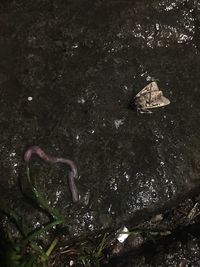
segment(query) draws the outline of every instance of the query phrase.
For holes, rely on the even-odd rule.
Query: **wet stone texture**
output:
[[[112,228],[133,218],[136,211],[146,209],[154,210],[177,198],[181,193],[185,193],[199,186],[200,154],[199,94],[200,80],[200,44],[200,5],[198,1],[144,1],[110,1],[106,0],[88,1],[50,1],[40,0],[22,1],[8,1],[0,3],[0,109],[1,199],[25,218],[35,227],[45,219],[30,206],[21,194],[18,184],[18,177],[27,175],[22,156],[27,147],[34,144],[40,146],[48,154],[65,157],[75,161],[78,167],[79,175],[77,183],[81,199],[77,205],[72,203],[67,183],[68,169],[63,165],[49,166],[35,157],[31,161],[31,175],[38,189],[44,193],[52,205],[58,209],[65,218],[71,234],[79,235],[104,228]],[[131,100],[140,90],[152,80],[156,80],[171,104],[163,108],[155,109],[152,114],[139,114],[128,108]]]
[[[108,266],[114,267],[112,266],[121,267],[130,267],[134,266],[141,267],[153,267],[168,266],[187,267],[192,266],[197,267],[200,265],[199,254],[198,256],[199,250],[199,239],[185,234],[183,240],[174,242],[174,243],[163,246],[159,246],[156,251],[155,249],[153,254],[149,254],[147,258],[141,256],[140,258],[134,255],[134,256],[128,258],[121,259]],[[165,253],[159,253],[164,249]],[[145,262],[148,261],[148,263]]]

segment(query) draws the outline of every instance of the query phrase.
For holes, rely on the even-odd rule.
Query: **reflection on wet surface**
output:
[[[197,43],[199,33],[197,12],[200,7],[197,2],[191,3],[180,1],[125,1],[85,1],[81,3],[77,1],[31,1],[27,2],[22,0],[18,3],[14,1],[1,4],[0,71],[1,106],[0,113],[1,132],[0,137],[2,161],[1,183],[12,192],[17,185],[17,177],[25,172],[22,160],[23,151],[30,145],[39,145],[49,153],[75,160],[79,170],[78,186],[81,196],[81,202],[77,205],[72,205],[67,187],[66,171],[57,167],[50,169],[37,160],[33,161],[32,172],[37,185],[66,218],[72,233],[99,229],[105,226],[110,227],[133,216],[135,211],[154,206],[156,208],[183,191],[195,187],[199,179],[199,136],[200,132],[199,119],[199,67],[200,57]],[[149,114],[139,115],[129,108],[129,102],[138,91],[153,80],[158,81],[172,104]],[[18,200],[13,205],[23,210]]]

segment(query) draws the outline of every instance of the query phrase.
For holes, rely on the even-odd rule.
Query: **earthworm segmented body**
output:
[[[78,175],[77,167],[76,166],[74,162],[68,159],[63,158],[53,157],[48,155],[38,146],[30,146],[26,151],[24,155],[24,160],[27,164],[30,162],[32,154],[36,154],[39,157],[44,161],[51,164],[60,163],[68,164],[71,169],[68,176],[68,182],[72,197],[72,201],[75,202],[76,202],[79,200],[79,196],[77,188],[74,180]]]

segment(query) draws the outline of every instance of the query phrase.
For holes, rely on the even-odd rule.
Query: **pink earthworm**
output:
[[[51,164],[60,163],[68,164],[71,169],[68,176],[68,182],[70,190],[72,196],[72,200],[73,202],[77,202],[79,200],[79,196],[77,188],[74,180],[78,175],[77,167],[76,166],[74,162],[68,159],[63,158],[53,157],[48,155],[38,146],[30,146],[26,151],[24,155],[24,160],[27,164],[30,162],[32,154],[35,154],[44,161]]]

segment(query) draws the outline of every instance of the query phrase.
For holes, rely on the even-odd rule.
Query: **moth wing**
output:
[[[163,92],[161,91],[151,91],[151,102],[155,101],[155,100],[159,99],[163,96]]]
[[[158,86],[156,82],[152,82],[147,85],[135,96],[136,98],[141,96],[142,95],[146,95],[151,93],[152,92],[159,91],[159,90]]]
[[[147,103],[146,109],[149,109],[157,107],[162,107],[167,105],[170,104],[170,100],[167,98],[163,96],[160,96],[162,97],[156,99],[150,103]]]

